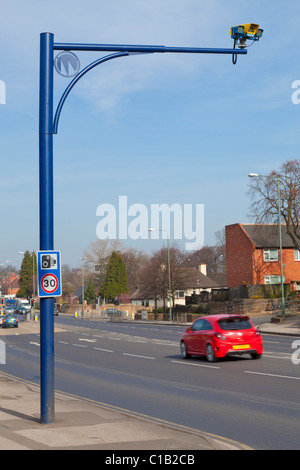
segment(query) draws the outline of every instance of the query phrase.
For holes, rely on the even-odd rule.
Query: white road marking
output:
[[[155,358],[153,357],[138,355],[126,353],[121,353],[124,355],[134,357],[140,358],[147,359],[155,360]]]
[[[113,353],[114,351],[102,348],[98,348],[96,347],[92,349],[97,350],[105,352]]]
[[[291,361],[291,354],[290,354],[287,356],[279,356],[267,354],[266,355],[264,352],[263,357],[273,358],[280,359],[287,359]]]
[[[181,361],[171,360],[172,363],[176,363],[184,365],[194,366],[199,367],[203,367],[216,369],[220,369],[220,367],[216,366],[207,365],[203,364],[196,364],[194,363]]]
[[[288,376],[274,374],[258,372],[250,371],[244,371],[244,372],[249,374],[260,375],[272,377],[283,378],[287,379],[300,380],[300,377]]]

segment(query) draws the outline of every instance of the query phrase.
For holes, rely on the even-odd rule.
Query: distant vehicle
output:
[[[58,317],[58,312],[57,308],[54,308],[54,315],[57,315]]]
[[[17,299],[16,302],[17,308],[22,307],[26,308],[27,311],[31,310],[30,302],[26,299]]]
[[[14,314],[15,312],[15,307],[12,305],[8,305],[4,307],[3,311],[4,315],[10,314]]]
[[[2,328],[13,327],[18,327],[18,319],[16,315],[14,314],[9,314],[5,315],[3,320],[2,327]]]
[[[115,308],[108,308],[104,310],[103,313],[106,314],[110,315],[113,314],[117,314],[119,311]]]
[[[198,318],[191,326],[187,328],[181,339],[180,346],[182,358],[187,359],[190,355],[205,356],[209,362],[213,362],[228,355],[233,355],[250,354],[253,359],[259,359],[263,352],[263,344],[261,335],[255,328],[249,317],[238,315],[223,315],[209,315]]]
[[[119,310],[115,308],[108,308],[104,310],[103,311],[102,313],[107,315],[114,316],[124,316],[126,315],[126,311]]]
[[[27,314],[28,310],[24,307],[21,306],[20,308],[20,306],[16,308],[15,313],[18,314],[23,315]]]

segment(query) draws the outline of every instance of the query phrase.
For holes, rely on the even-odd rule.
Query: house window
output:
[[[294,257],[295,261],[300,261],[300,250],[296,249],[294,251]]]
[[[185,291],[177,291],[179,290],[175,291],[175,298],[184,298],[185,296]]]
[[[268,275],[270,276],[265,276],[265,284],[276,284],[280,283],[280,278],[281,280],[280,276],[274,275]]]
[[[278,261],[278,249],[264,249],[264,261]]]

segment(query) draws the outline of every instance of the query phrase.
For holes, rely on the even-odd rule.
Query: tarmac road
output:
[[[108,403],[113,406],[172,422],[244,443],[253,448],[298,448],[300,431],[298,398],[300,382],[299,369],[291,363],[291,338],[266,336],[266,356],[260,361],[236,359],[210,366],[201,358],[185,362],[179,358],[177,344],[170,339],[171,332],[165,340],[145,333],[138,335],[130,335],[127,328],[120,331],[120,325],[101,334],[101,324],[95,328],[95,322],[92,329],[78,328],[73,331],[62,331],[63,325],[57,324],[56,345],[56,388],[84,397],[95,402]],[[10,352],[15,356],[14,365],[19,374],[27,368],[28,376],[38,383],[39,378],[39,341],[36,334],[27,338],[25,346],[20,333],[15,338]],[[17,367],[17,357],[20,362],[20,350],[22,350],[22,360]],[[13,330],[8,330],[7,337],[13,335]],[[29,362],[36,365],[28,368]]]

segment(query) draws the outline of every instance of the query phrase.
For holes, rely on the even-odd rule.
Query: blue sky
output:
[[[230,56],[212,55],[155,54],[133,56],[115,60],[93,69],[73,88],[62,111],[58,133],[54,138],[55,232],[55,248],[62,251],[63,263],[78,266],[80,258],[91,242],[96,240],[97,208],[102,203],[112,204],[118,209],[118,196],[127,195],[129,205],[140,203],[149,208],[151,204],[205,204],[204,244],[215,244],[215,232],[232,223],[249,221],[248,175],[250,171],[265,173],[277,168],[286,160],[298,158],[300,107],[292,103],[292,82],[300,79],[298,40],[300,5],[297,1],[280,1],[256,0],[245,2],[238,0],[87,0],[25,0],[2,0],[0,26],[0,79],[6,83],[6,104],[0,104],[0,156],[1,160],[0,201],[2,223],[0,253],[0,263],[8,259],[18,267],[21,261],[18,251],[39,249],[38,220],[38,97],[39,75],[39,34],[45,31],[54,33],[54,42],[68,42],[118,44],[155,44],[168,46],[231,47],[230,25],[256,21],[265,30],[262,40],[250,47],[246,56],[239,56],[237,64],[232,65]],[[162,246],[162,240],[129,240],[124,244],[149,252]],[[69,81],[55,73],[55,104]],[[103,54],[77,53],[83,67]]]

